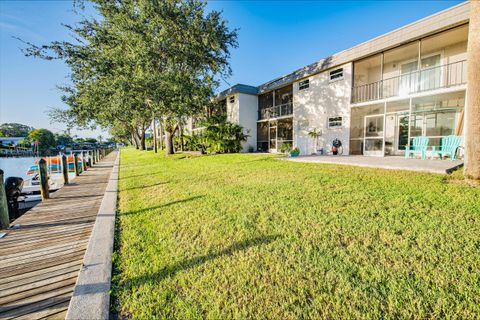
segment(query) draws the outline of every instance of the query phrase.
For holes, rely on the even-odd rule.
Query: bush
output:
[[[284,143],[283,145],[282,143],[281,150],[280,148],[281,153],[286,153],[290,152],[292,148],[292,144],[290,143]]]
[[[184,150],[189,151],[201,151],[203,148],[202,139],[201,134],[197,134],[193,133],[192,135],[184,135]],[[179,139],[180,141],[180,137],[176,137]]]
[[[248,137],[243,131],[243,127],[239,125],[227,121],[226,116],[214,116],[206,123],[206,127],[202,135],[204,145],[209,153],[238,153],[242,148],[242,142],[246,141]]]

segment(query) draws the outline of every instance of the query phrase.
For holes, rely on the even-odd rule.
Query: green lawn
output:
[[[118,229],[114,259],[115,271],[113,292],[114,306],[123,316],[135,318],[282,319],[313,318],[440,318],[447,317],[474,318],[480,315],[480,189],[452,182],[444,175],[293,162],[275,160],[273,156],[240,154],[193,157],[179,155],[169,158],[149,152],[124,149],[121,155]]]

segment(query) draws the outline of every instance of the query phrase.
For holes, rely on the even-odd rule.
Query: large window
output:
[[[259,95],[259,109],[258,107],[259,115],[259,120],[282,117],[291,115],[293,112],[293,92],[291,84],[284,87],[274,90],[270,92]]]
[[[464,25],[418,40],[402,45],[373,56],[354,62],[354,80],[352,94],[352,103],[375,100],[396,96],[407,96],[413,93],[466,84],[466,68],[468,29],[468,25]]]
[[[292,118],[286,118],[282,119],[267,121],[257,122],[257,150],[262,152],[277,151],[281,151],[282,145],[287,143],[292,144],[293,142],[293,123]]]
[[[258,122],[257,125],[257,151],[263,152],[267,152],[269,148],[269,139],[268,141],[269,135],[269,123],[268,121],[264,121],[262,122]]]

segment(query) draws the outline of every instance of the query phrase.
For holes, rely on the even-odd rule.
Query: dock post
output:
[[[78,160],[78,155],[76,152],[74,155],[74,167],[75,175],[78,176],[79,176]]]
[[[82,172],[87,171],[87,166],[85,158],[85,153],[83,150],[81,154],[82,160]]]
[[[90,154],[90,151],[87,151],[87,165],[90,169],[92,166],[92,158]]]
[[[66,155],[63,154],[61,157],[62,167],[62,171],[63,175],[64,185],[66,185],[69,183],[68,170],[68,161]]]
[[[9,227],[9,216],[7,200],[4,183],[4,172],[1,168],[0,171],[0,229],[5,229]]]
[[[95,164],[96,163],[95,154],[95,149],[93,149],[92,151],[91,149],[92,157],[92,164]]]
[[[40,185],[42,200],[49,199],[49,191],[48,176],[47,167],[45,159],[41,158],[38,163],[40,180]]]

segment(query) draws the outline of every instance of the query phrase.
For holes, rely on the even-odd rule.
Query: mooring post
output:
[[[85,153],[86,152],[82,151],[82,172],[87,171],[87,165],[85,157]]]
[[[66,185],[69,183],[68,170],[68,161],[66,155],[62,155],[61,157],[62,163],[62,171],[63,175],[64,185]]]
[[[92,159],[92,164],[95,164],[96,163],[95,154],[95,149],[93,149],[92,151],[91,149]]]
[[[79,176],[78,160],[78,154],[76,153],[74,153],[74,167],[75,175],[78,176]]]
[[[49,189],[48,178],[47,165],[46,161],[43,157],[42,159],[40,159],[38,163],[40,180],[40,185],[42,200],[49,199]]]
[[[0,229],[7,229],[9,226],[9,216],[7,200],[4,184],[4,172],[1,168],[0,171]]]
[[[92,166],[92,158],[90,154],[90,151],[87,151],[87,164],[90,169]]]

